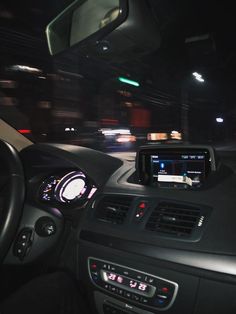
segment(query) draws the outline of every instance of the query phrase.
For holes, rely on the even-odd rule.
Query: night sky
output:
[[[141,82],[141,88],[132,92],[134,102],[139,103],[150,110],[154,110],[156,115],[160,112],[162,124],[179,126],[180,122],[174,123],[174,117],[180,109],[183,101],[183,94],[187,95],[187,102],[190,107],[189,118],[190,129],[193,138],[197,140],[200,133],[198,126],[199,121],[205,124],[209,139],[213,136],[211,132],[219,133],[234,138],[236,121],[235,96],[236,62],[236,50],[235,39],[236,23],[233,4],[231,1],[218,2],[214,1],[204,1],[150,0],[149,2],[161,34],[161,48],[157,51],[148,52],[140,57],[134,56],[129,60],[120,60],[119,64],[111,61],[107,63],[98,59],[84,61],[84,57],[79,50],[74,49],[73,53],[69,52],[56,62],[58,68],[68,71],[74,71],[84,76],[94,87],[95,91],[104,90],[105,84],[116,93],[115,78],[119,75],[127,75]],[[25,62],[42,67],[45,73],[54,73],[55,69],[55,64],[49,55],[46,43],[45,28],[49,21],[67,5],[73,1],[31,1],[27,0],[17,5],[12,1],[1,1],[0,8],[0,54],[3,62],[1,66],[19,62]],[[215,123],[215,118],[219,116],[225,117],[225,126],[220,128]],[[199,72],[204,79],[204,83],[197,82],[191,73]],[[78,90],[78,81],[73,87]],[[202,138],[207,137],[203,130]],[[161,122],[157,118],[157,124]]]

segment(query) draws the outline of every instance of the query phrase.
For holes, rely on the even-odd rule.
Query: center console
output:
[[[103,290],[108,291],[115,296],[118,296],[128,301],[132,300],[133,303],[144,306],[148,309],[156,309],[166,310],[172,306],[176,297],[178,290],[178,284],[163,278],[121,265],[112,263],[108,261],[90,257],[88,259],[88,269],[90,278],[93,284]]]

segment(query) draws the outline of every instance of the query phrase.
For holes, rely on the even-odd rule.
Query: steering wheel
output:
[[[14,239],[20,219],[22,212],[24,200],[25,193],[25,189],[24,174],[22,165],[17,151],[13,146],[8,143],[4,141],[0,140],[0,156],[1,162],[4,166],[4,170],[6,170],[6,179],[3,186],[1,186],[0,193],[0,201],[1,199],[0,208],[0,262],[2,261],[9,249]],[[3,179],[1,174],[0,172],[0,178]]]

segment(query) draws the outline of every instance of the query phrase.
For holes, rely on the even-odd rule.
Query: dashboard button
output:
[[[124,292],[122,289],[118,289],[117,293],[122,296]]]
[[[126,292],[125,290],[124,295],[125,297],[130,299],[132,295],[130,292]]]
[[[140,303],[141,302],[145,304],[149,303],[148,302],[148,299],[144,298],[145,297],[141,297],[140,299]]]
[[[38,219],[35,225],[35,230],[38,235],[42,237],[48,237],[54,235],[56,232],[56,225],[54,221],[49,217],[45,216]]]
[[[116,287],[112,287],[111,290],[112,292],[116,292],[117,288]]]
[[[132,295],[132,299],[137,302],[141,301],[140,300],[140,296],[134,295]]]
[[[167,299],[167,296],[165,295],[157,295],[158,298],[165,300]]]
[[[135,217],[135,221],[137,222],[141,220],[142,220],[142,219],[145,215],[149,206],[147,201],[140,201],[137,206],[136,208]]]
[[[145,282],[150,283],[150,284],[154,282],[154,278],[147,276],[145,276],[145,280],[144,278]]]
[[[165,299],[157,298],[154,302],[155,305],[157,306],[161,306],[162,307],[166,305],[167,301]]]
[[[158,294],[162,295],[166,295],[170,296],[172,295],[174,291],[174,287],[170,285],[163,285],[163,283],[162,283],[158,285],[159,289],[158,287]]]
[[[154,282],[154,278],[149,277],[148,279],[148,283],[150,283],[150,284]]]
[[[97,264],[96,263],[92,263],[90,267],[92,271],[93,270],[96,270],[97,268]]]
[[[168,294],[170,291],[171,290],[167,287],[162,287],[161,290],[162,292]]]

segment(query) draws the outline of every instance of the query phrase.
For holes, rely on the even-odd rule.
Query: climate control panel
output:
[[[178,284],[169,280],[118,264],[103,260],[91,257],[88,257],[88,267],[89,275],[93,284],[98,287],[109,292],[110,293],[125,299],[131,302],[137,303],[147,307],[164,310],[170,308],[176,297],[178,290]]]

